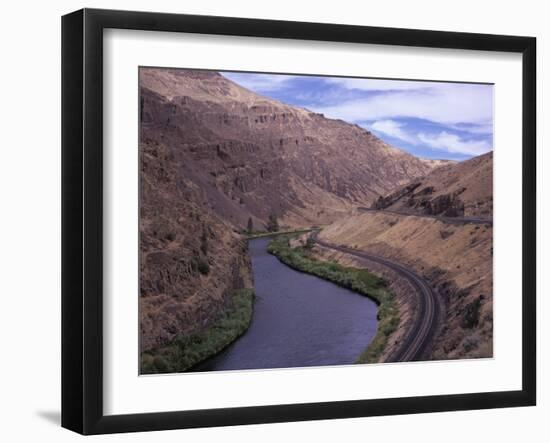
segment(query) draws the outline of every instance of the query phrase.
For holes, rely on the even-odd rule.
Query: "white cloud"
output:
[[[370,125],[370,129],[374,130],[410,143],[417,144],[418,141],[416,137],[412,134],[403,129],[406,125],[402,123],[392,120],[381,120],[377,121]]]
[[[446,151],[452,153],[466,154],[475,156],[483,154],[492,150],[492,146],[485,140],[464,140],[455,134],[452,134],[444,131],[437,134],[429,134],[419,133],[417,136],[420,142],[432,148]]]
[[[430,134],[422,132],[416,132],[412,130],[407,130],[407,124],[392,120],[379,120],[369,125],[369,129],[380,132],[384,134],[406,142],[416,146],[423,145],[432,149],[450,153],[472,155],[480,155],[493,149],[487,140],[466,140],[455,134],[450,133],[446,131],[442,131],[436,134]]]
[[[222,72],[222,75],[231,80],[248,89],[253,91],[266,92],[275,91],[284,88],[286,83],[296,78],[296,76],[273,74],[260,74],[244,73]]]
[[[430,88],[435,88],[445,84],[440,83],[398,80],[370,79],[348,78],[327,78],[327,83],[336,84],[347,89],[356,89],[366,91],[388,91],[411,90],[416,90]]]
[[[344,78],[324,78],[324,84],[338,86],[338,88],[325,88],[316,86],[309,89],[305,85],[303,92],[296,95],[302,101],[337,103],[325,106],[307,105],[303,107],[325,114],[328,117],[357,123],[367,121],[374,121],[369,128],[416,146],[422,145],[436,150],[469,155],[479,155],[493,149],[488,140],[464,139],[451,131],[467,132],[473,135],[492,135],[493,107],[493,89],[491,85],[370,79]],[[297,76],[287,75],[221,72],[223,75],[248,89],[268,95],[285,90]],[[420,132],[411,125],[397,121],[400,118],[419,118],[443,125],[448,129],[437,133]]]
[[[320,107],[312,109],[331,117],[353,122],[368,120],[378,120],[402,117],[412,117],[424,119],[439,123],[450,124],[467,123],[487,125],[492,119],[493,108],[492,103],[492,88],[484,85],[456,84],[441,84],[437,86],[421,89],[402,90],[373,95],[369,97],[348,100],[334,106]]]
[[[493,133],[493,125],[492,121],[487,123],[468,125],[451,125],[451,128],[457,130],[467,132],[472,134],[476,134],[487,135]]]
[[[303,93],[297,95],[304,101],[309,95],[315,104],[302,104],[306,108],[322,113],[329,117],[341,119],[352,122],[389,119],[401,117],[415,117],[449,125],[468,123],[468,127],[455,128],[473,133],[491,133],[493,113],[492,86],[476,84],[411,81],[347,78],[334,78],[324,77],[325,84],[340,86],[341,90],[327,90],[317,87],[310,90],[305,86]],[[292,81],[300,77],[290,75],[221,72],[224,76],[248,89],[265,94],[269,94],[286,89]],[[329,105],[318,105],[321,98],[326,102],[337,103]],[[367,92],[374,92],[366,97]]]

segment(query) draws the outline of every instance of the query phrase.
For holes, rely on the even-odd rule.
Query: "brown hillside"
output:
[[[446,164],[436,168],[425,177],[411,182],[388,195],[379,198],[373,206],[379,209],[385,209],[408,213],[419,214],[454,216],[470,216],[492,218],[493,200],[493,154],[491,152],[460,163]]]
[[[249,260],[245,241],[232,231],[231,226],[210,212],[204,210],[200,192],[195,184],[179,175],[169,149],[163,145],[152,142],[140,144],[140,300],[139,304],[140,326],[140,351],[165,344],[180,334],[196,332],[211,322],[230,299],[236,289],[252,287]]]
[[[179,177],[185,177],[203,191],[204,200],[210,209],[239,228],[245,227],[250,216],[256,228],[263,228],[270,213],[275,213],[286,225],[299,226],[330,222],[356,204],[369,205],[379,196],[432,170],[434,166],[390,146],[362,128],[263,97],[243,88],[216,72],[168,69],[142,68],[140,72],[140,103],[141,139],[143,143],[162,143],[172,153]]]

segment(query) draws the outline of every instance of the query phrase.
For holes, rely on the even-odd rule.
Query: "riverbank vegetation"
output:
[[[239,337],[248,329],[252,318],[254,298],[254,292],[250,289],[243,289],[235,292],[230,304],[213,324],[198,333],[186,336],[180,336],[168,345],[144,352],[141,356],[141,374],[182,372],[187,370],[208,358],[217,354]]]
[[[314,243],[313,239],[307,241],[305,246],[291,247],[289,241],[292,236],[288,235],[278,237],[271,241],[267,251],[274,255],[285,264],[297,270],[311,274],[368,297],[375,301],[378,306],[378,324],[377,333],[367,348],[358,356],[357,363],[373,363],[378,362],[385,348],[392,333],[397,329],[399,322],[399,316],[393,295],[389,289],[385,280],[364,269],[347,267],[331,261],[321,261],[314,258],[311,253]]]

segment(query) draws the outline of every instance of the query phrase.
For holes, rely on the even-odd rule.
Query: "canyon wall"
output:
[[[453,217],[462,216],[492,219],[493,205],[493,153],[490,152],[460,163],[447,163],[436,168],[424,177],[412,181],[405,186],[401,187],[389,194],[378,198],[372,206],[376,209],[385,209],[399,212],[415,214],[438,215]]]
[[[250,217],[257,229],[264,229],[270,214],[276,215],[286,225],[296,227],[330,222],[348,212],[353,205],[369,205],[379,196],[413,179],[423,176],[434,168],[434,163],[424,161],[392,147],[361,127],[295,107],[259,95],[245,89],[216,72],[172,69],[140,68],[140,131],[142,141],[162,143],[171,149],[180,177],[185,177],[197,185],[205,194],[209,209],[238,228],[245,228]]]

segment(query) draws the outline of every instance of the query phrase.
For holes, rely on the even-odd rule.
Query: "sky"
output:
[[[244,87],[262,95],[316,112],[323,113],[326,117],[339,119],[362,126],[390,144],[422,158],[457,160],[461,161],[490,151],[493,147],[493,85],[356,78],[221,72],[224,76]]]

